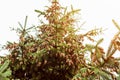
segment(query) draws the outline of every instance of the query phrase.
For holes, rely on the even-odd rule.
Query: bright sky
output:
[[[93,29],[94,27],[98,27],[98,28],[102,27],[103,29],[107,29],[102,36],[99,37],[104,38],[105,38],[103,44],[102,43],[102,47],[103,45],[106,50],[109,44],[111,38],[112,40],[113,35],[118,31],[114,26],[112,22],[112,19],[115,19],[120,25],[120,4],[119,6],[120,0],[59,0],[61,4],[61,5],[71,7],[69,6],[73,5],[74,9],[81,9],[81,19],[79,20],[83,21],[81,22],[86,21],[86,24],[84,26],[85,29]],[[4,44],[8,41],[16,41],[17,39],[15,32],[11,32],[9,27],[13,27],[15,28],[19,27],[18,22],[19,20],[22,23],[24,23],[24,19],[27,14],[28,18],[28,26],[32,26],[33,24],[37,25],[39,22],[37,16],[38,14],[34,12],[35,9],[44,10],[44,6],[48,5],[49,4],[48,0],[0,0],[0,27],[1,25],[0,34],[0,44]],[[4,52],[1,52],[1,54],[4,54]]]

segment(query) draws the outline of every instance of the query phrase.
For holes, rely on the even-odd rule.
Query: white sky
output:
[[[69,6],[73,5],[74,9],[81,9],[81,21],[86,21],[86,24],[84,26],[85,29],[93,29],[94,27],[98,27],[98,28],[102,27],[104,29],[108,28],[107,29],[104,33],[104,34],[99,37],[103,38],[106,38],[102,44],[102,47],[103,45],[106,50],[109,44],[111,38],[112,40],[113,35],[118,31],[114,26],[112,22],[112,19],[115,19],[120,25],[120,4],[119,6],[120,0],[59,0],[61,4],[61,5],[71,7]],[[17,39],[15,32],[11,32],[9,27],[13,27],[15,28],[19,27],[18,22],[19,20],[22,23],[24,23],[24,19],[27,14],[28,18],[28,26],[32,26],[32,24],[38,25],[37,24],[39,23],[38,20],[37,16],[38,14],[34,12],[35,9],[44,10],[44,6],[48,5],[49,4],[48,0],[0,0],[0,27],[1,25],[0,34],[0,44],[2,44],[2,45],[6,43],[6,41],[16,41]],[[1,52],[0,54],[3,54],[4,52],[3,53]]]

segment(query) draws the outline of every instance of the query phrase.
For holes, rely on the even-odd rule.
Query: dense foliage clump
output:
[[[119,59],[114,58],[113,55],[118,49],[119,52],[120,48],[120,29],[119,31],[115,36],[111,42],[109,48],[107,52],[104,52],[104,49],[100,46],[98,45],[104,40],[102,39],[98,40],[100,41],[95,42],[93,36],[95,36],[101,33],[101,29],[95,29],[83,34],[77,34],[78,29],[76,28],[75,27],[76,19],[74,18],[76,13],[77,15],[79,11],[80,10],[75,10],[71,7],[71,11],[67,11],[67,8],[61,7],[61,6],[57,0],[53,0],[51,6],[46,9],[45,11],[34,10],[39,13],[39,17],[42,16],[47,20],[45,21],[41,21],[41,24],[35,28],[37,33],[35,37],[33,35],[29,33],[30,30],[34,28],[34,27],[28,28],[26,28],[27,18],[26,16],[24,27],[19,23],[20,24],[20,28],[16,29],[19,35],[19,41],[17,42],[10,42],[6,45],[6,49],[9,50],[10,54],[6,57],[9,61],[9,69],[11,70],[11,74],[10,79],[31,80],[112,80],[116,80],[117,76],[112,72],[114,72],[119,75],[120,71],[119,69],[120,69]],[[84,43],[84,42],[86,38],[91,41],[96,43],[97,44],[90,44]],[[90,58],[86,58],[85,54],[89,54]],[[114,24],[119,28],[119,27],[115,21],[113,20]]]

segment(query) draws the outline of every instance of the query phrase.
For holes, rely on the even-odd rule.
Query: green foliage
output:
[[[7,60],[2,64],[0,64],[0,80],[9,80],[8,76],[9,78],[11,75],[11,71],[9,67],[8,69],[9,65],[9,60]]]
[[[94,40],[94,36],[96,36],[102,32],[102,30],[100,29],[94,29],[86,33],[80,34],[76,34],[78,30],[78,29],[75,28],[76,19],[73,17],[77,14],[79,14],[80,9],[74,10],[72,6],[71,7],[71,11],[68,11],[67,8],[61,7],[58,1],[57,0],[53,0],[50,7],[47,7],[47,9],[43,11],[38,10],[34,10],[39,14],[39,17],[43,16],[46,20],[45,22],[41,20],[41,24],[36,27],[35,26],[37,34],[34,36],[31,34],[29,34],[30,30],[34,28],[33,27],[27,28],[26,23],[27,25],[27,17],[25,18],[25,22],[23,26],[21,23],[17,23],[20,25],[20,28],[15,29],[19,35],[19,41],[17,42],[9,42],[6,46],[6,48],[11,54],[6,57],[8,60],[1,66],[0,71],[0,76],[7,77],[11,79],[30,80],[115,80],[120,77],[116,77],[113,73],[114,72],[119,75],[120,69],[119,59],[116,59],[113,55],[117,50],[120,51],[120,35],[119,37],[120,32],[118,32],[112,40],[109,47],[107,52],[104,52],[104,48],[99,45],[102,43],[103,39],[101,39],[97,41]],[[96,44],[92,44],[84,43],[86,38],[90,41],[94,42]],[[117,27],[119,30],[119,26],[113,19],[113,22]],[[88,57],[90,57],[91,58],[86,58],[86,54],[87,54],[89,53]],[[12,72],[12,74],[10,77],[10,72]]]

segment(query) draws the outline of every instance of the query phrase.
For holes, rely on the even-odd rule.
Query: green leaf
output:
[[[99,69],[97,68],[95,68],[94,71],[95,74],[98,74],[99,73]]]
[[[82,72],[83,73],[87,71],[87,68],[83,68],[79,70]]]
[[[9,60],[6,60],[4,64],[0,67],[0,73],[4,72],[7,68],[9,64]]]
[[[104,71],[99,71],[99,73],[101,76],[103,78],[107,80],[111,80],[110,79],[107,73],[103,72]]]
[[[95,48],[95,46],[91,44],[86,44],[86,48],[90,51]]]
[[[39,11],[40,10],[35,10],[35,12],[39,13],[38,17],[42,15],[45,15],[45,12]]]
[[[9,77],[11,74],[11,70],[9,68],[8,70],[9,60],[6,60],[4,64],[1,66],[0,67],[0,80],[10,80],[6,77]]]
[[[26,29],[27,30],[29,30],[34,28],[35,26],[31,27]]]
[[[19,25],[22,30],[24,29],[21,23],[19,21],[18,23]]]
[[[1,75],[0,73],[0,80],[9,80],[11,79],[1,76]]]
[[[120,27],[114,19],[112,21],[119,31],[120,31]]]
[[[26,16],[24,25],[24,29],[26,29],[26,27],[28,16]]]
[[[66,14],[67,8],[67,6],[64,10],[64,16]]]
[[[6,71],[3,73],[2,73],[4,77],[7,77],[11,75],[11,70],[10,69],[6,69],[8,70]]]
[[[103,43],[103,38],[99,40],[98,41],[96,45],[97,47],[102,41]]]

